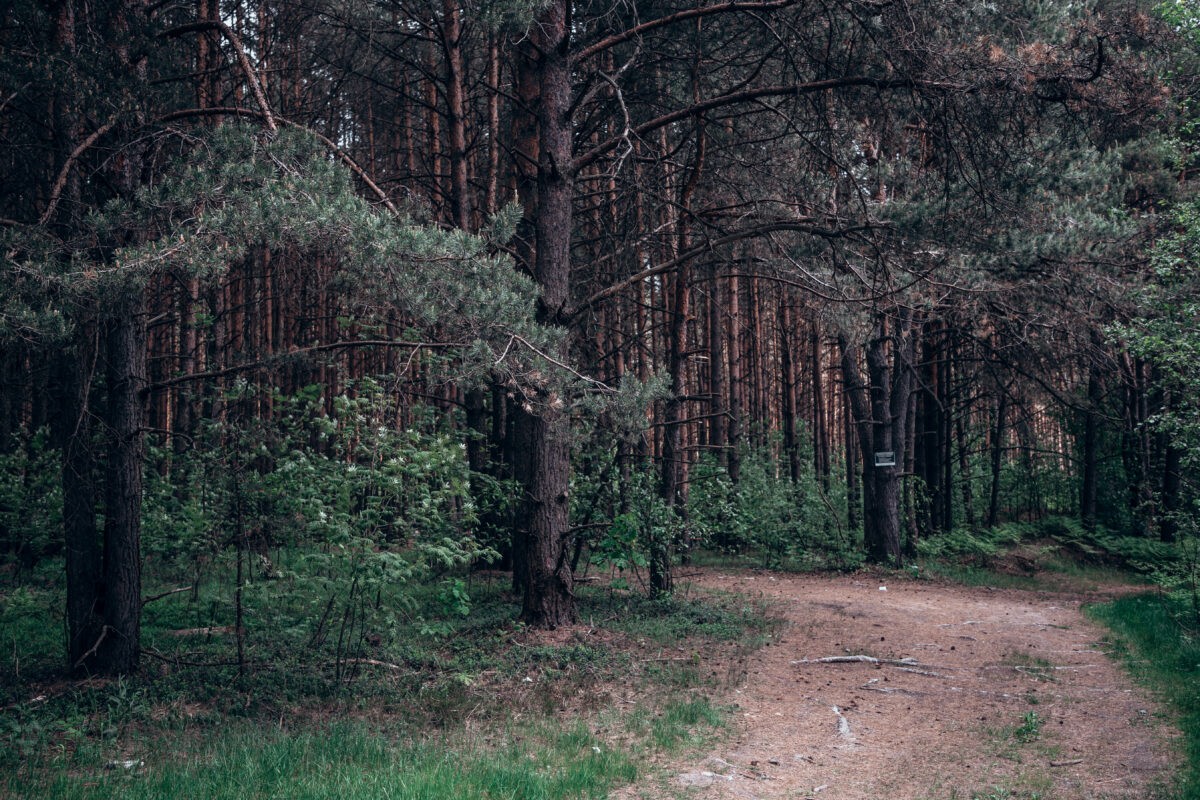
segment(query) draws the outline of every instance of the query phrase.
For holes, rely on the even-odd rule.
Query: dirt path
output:
[[[823,800],[994,800],[1088,800],[1104,798],[1151,798],[1172,766],[1165,731],[1151,703],[1105,653],[1104,632],[1081,615],[1079,605],[1095,596],[968,588],[918,580],[882,585],[866,576],[711,575],[697,579],[698,585],[771,598],[787,620],[774,643],[754,654],[741,681],[717,701],[737,704],[736,733],[708,754],[668,768],[667,787],[637,788],[630,796],[679,795],[698,798],[819,798]],[[815,661],[846,655],[868,655],[886,663]]]

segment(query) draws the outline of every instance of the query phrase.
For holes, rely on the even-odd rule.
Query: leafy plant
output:
[[[0,447],[0,558],[15,556],[23,567],[32,567],[39,559],[59,551],[62,540],[62,512],[61,483],[59,479],[59,451],[51,446],[49,429],[43,427],[35,431],[20,431],[12,436],[6,447]]]
[[[1037,740],[1041,737],[1041,731],[1044,721],[1038,713],[1034,711],[1029,711],[1024,714],[1019,725],[1014,729],[1013,734],[1014,740],[1020,743],[1030,743]]]

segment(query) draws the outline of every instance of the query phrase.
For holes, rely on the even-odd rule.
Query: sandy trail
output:
[[[715,701],[736,704],[735,734],[710,752],[668,767],[666,785],[636,787],[624,797],[675,795],[700,798],[819,798],[823,800],[941,800],[945,799],[1070,800],[1152,797],[1171,769],[1170,735],[1148,697],[1135,687],[1106,652],[1104,631],[1082,617],[1080,605],[1097,597],[1066,593],[977,589],[916,580],[882,585],[865,574],[827,577],[709,573],[695,580],[698,585],[769,598],[787,621],[771,645],[753,654],[740,681]],[[819,663],[814,659],[861,654],[895,663]]]

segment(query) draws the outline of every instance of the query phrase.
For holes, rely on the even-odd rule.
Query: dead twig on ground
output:
[[[812,659],[791,660],[792,665],[810,664],[855,663],[866,663],[880,665],[887,665],[911,667],[921,663],[914,658],[892,659],[882,659],[865,655],[849,655],[845,656],[835,656]]]

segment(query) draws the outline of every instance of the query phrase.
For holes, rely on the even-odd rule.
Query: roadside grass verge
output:
[[[269,629],[247,634],[248,661],[239,672],[230,634],[177,636],[177,630],[209,622],[213,600],[180,593],[146,607],[144,639],[154,651],[137,677],[118,680],[62,681],[60,592],[50,580],[0,591],[0,610],[8,650],[0,660],[0,797],[96,800],[111,798],[511,798],[517,800],[602,797],[643,775],[654,754],[694,748],[720,731],[726,711],[702,696],[723,678],[708,665],[711,653],[744,654],[762,645],[778,624],[764,603],[729,594],[698,592],[660,600],[600,587],[580,587],[580,625],[553,633],[530,631],[514,621],[518,607],[502,582],[472,585],[469,614],[457,610],[435,591],[417,596],[389,629],[365,625],[351,646],[297,647],[273,643]],[[310,629],[277,637],[283,642],[316,640]]]
[[[1169,598],[1154,593],[1126,597],[1086,608],[1086,613],[1113,631],[1112,644],[1114,655],[1123,659],[1133,676],[1157,694],[1169,709],[1183,735],[1181,746],[1185,760],[1179,772],[1172,797],[1181,800],[1200,800],[1200,633],[1181,626],[1174,613],[1175,609]]]
[[[340,798],[347,800],[462,798],[598,798],[639,775],[634,752],[609,746],[582,723],[564,727],[541,722],[510,729],[494,744],[464,733],[412,742],[398,741],[364,721],[344,721],[292,730],[259,726],[244,720],[184,751],[160,738],[126,743],[129,749],[117,765],[74,765],[74,769],[43,771],[31,780],[8,779],[5,797],[52,797],[64,800],[145,800],[182,797],[225,798]]]

